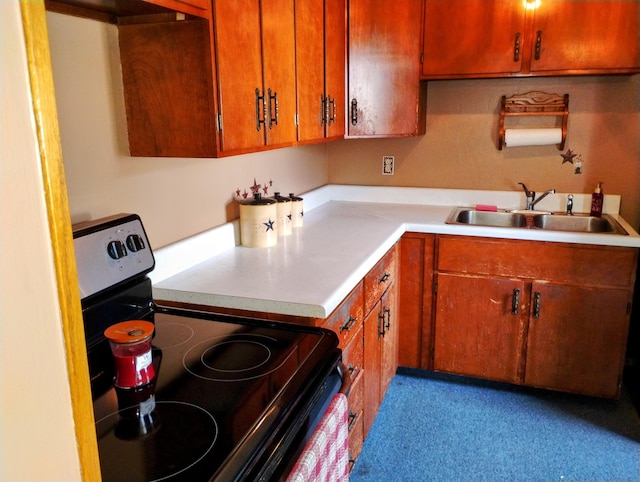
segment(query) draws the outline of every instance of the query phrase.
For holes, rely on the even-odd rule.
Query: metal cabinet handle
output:
[[[384,283],[388,281],[391,275],[389,273],[385,272],[384,273],[380,278],[378,281],[379,285],[380,284]]]
[[[322,94],[320,98],[321,102],[321,124],[325,126],[328,122],[328,97],[323,95]]]
[[[535,292],[534,296],[533,305],[533,317],[535,318],[539,318],[540,314],[541,302],[541,293],[539,292]]]
[[[357,101],[354,97],[351,102],[351,123],[353,126],[357,125],[358,119],[357,105]]]
[[[265,124],[266,114],[266,105],[264,102],[264,95],[260,95],[260,91],[258,87],[255,90],[256,115],[256,127],[257,131],[260,131],[263,124]],[[260,115],[261,111],[260,106],[261,102],[263,108],[262,110],[264,114],[263,118],[261,120]]]
[[[518,62],[520,59],[520,40],[521,36],[520,32],[515,33],[514,48],[514,56],[513,58],[514,62]]]
[[[269,107],[270,112],[269,117],[269,129],[273,129],[273,124],[278,125],[279,113],[279,109],[278,96],[277,92],[272,93],[271,87],[268,89]],[[273,102],[273,110],[272,107],[272,100]],[[266,119],[266,112],[265,117]]]
[[[542,33],[542,31],[538,30],[536,34],[535,52],[534,56],[535,60],[540,60],[541,54]]]
[[[339,333],[341,333],[346,330],[347,331],[351,329],[357,321],[359,319],[356,317],[352,317],[352,316],[350,313],[342,324],[339,329]]]
[[[386,331],[390,330],[391,316],[391,309],[387,307],[384,310],[385,315],[384,330],[383,336],[386,335]]]
[[[358,418],[358,414],[354,413],[351,409],[349,409],[348,420],[348,431],[350,431]]]
[[[351,364],[349,364],[347,368],[347,372],[348,371],[350,376],[352,379],[355,378],[356,374],[357,374],[359,369],[358,367]]]
[[[337,116],[337,112],[336,99],[329,96],[328,97],[329,100],[328,103],[327,109],[328,123],[330,126],[331,122],[336,122]]]
[[[514,315],[518,315],[519,301],[520,293],[520,289],[515,288],[517,289],[513,289],[512,300],[512,307],[511,314]]]

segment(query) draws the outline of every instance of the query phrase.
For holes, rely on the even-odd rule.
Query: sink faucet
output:
[[[526,197],[526,210],[533,210],[536,204],[546,197],[547,195],[556,193],[555,189],[551,189],[544,192],[540,197],[536,199],[536,192],[528,190],[524,183],[520,182],[519,184],[521,185],[525,193]]]
[[[566,211],[567,215],[573,215],[573,198],[574,198],[573,194],[569,194],[567,197]]]

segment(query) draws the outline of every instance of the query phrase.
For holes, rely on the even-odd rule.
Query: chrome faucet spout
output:
[[[533,210],[536,204],[550,194],[555,194],[555,189],[551,189],[544,192],[540,197],[536,199],[536,193],[533,191],[529,191],[524,183],[520,182],[519,184],[521,185],[525,193],[526,197],[526,210]]]
[[[531,208],[529,209],[533,209],[535,205],[543,199],[550,194],[555,194],[555,189],[551,189],[549,190],[544,192],[539,198],[535,199],[535,195],[532,203],[531,204]]]

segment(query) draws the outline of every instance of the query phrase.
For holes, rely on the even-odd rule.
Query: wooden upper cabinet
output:
[[[423,79],[516,76],[523,75],[548,75],[634,73],[640,71],[640,55],[638,31],[640,2],[633,0],[580,1],[568,0],[492,0],[426,0],[425,10]],[[527,9],[526,5],[536,5]]]
[[[639,26],[640,20],[640,2],[635,0],[605,1],[579,1],[558,0],[544,2],[535,12],[532,35],[531,72],[540,73],[555,71],[622,72],[640,70]]]
[[[345,100],[346,25],[346,9],[345,0],[295,0],[296,57],[298,130],[298,141],[302,143],[319,141],[331,138],[344,138]]]
[[[525,18],[522,0],[426,0],[424,35],[424,58],[422,68],[422,75],[428,77],[446,74],[458,75],[477,74],[517,73],[521,70],[523,37],[525,32]]]
[[[345,124],[346,108],[345,104],[346,94],[346,39],[347,35],[346,14],[346,0],[325,0],[325,89],[328,100],[328,121],[326,125],[326,135],[327,139],[343,138],[345,134]]]
[[[256,151],[265,145],[276,147],[291,145],[295,142],[295,51],[293,0],[215,0],[213,4],[219,103],[220,148],[226,154]]]
[[[419,82],[420,72],[421,38],[423,11],[423,0],[411,0],[381,1],[377,0],[349,0],[348,98],[347,115],[348,137],[391,137],[420,135],[425,133],[426,87]]]

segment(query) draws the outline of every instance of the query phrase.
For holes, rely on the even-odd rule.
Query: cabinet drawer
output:
[[[333,312],[322,325],[322,327],[332,330],[337,334],[340,341],[339,346],[342,349],[346,347],[355,334],[362,322],[363,316],[363,294],[362,283],[359,283],[354,289]]]
[[[363,329],[362,323],[359,323],[350,342],[343,348],[343,362],[347,369],[353,383],[358,375],[360,374],[363,367],[364,346]]]
[[[480,238],[472,238],[461,236],[439,236],[438,247],[438,270],[447,271],[504,276],[561,282],[578,283],[582,285],[628,287],[634,283],[637,252],[636,248],[615,247],[535,241]]]
[[[364,290],[365,305],[364,313],[368,314],[389,286],[395,281],[396,275],[396,247],[394,247],[371,269],[364,279]]]

